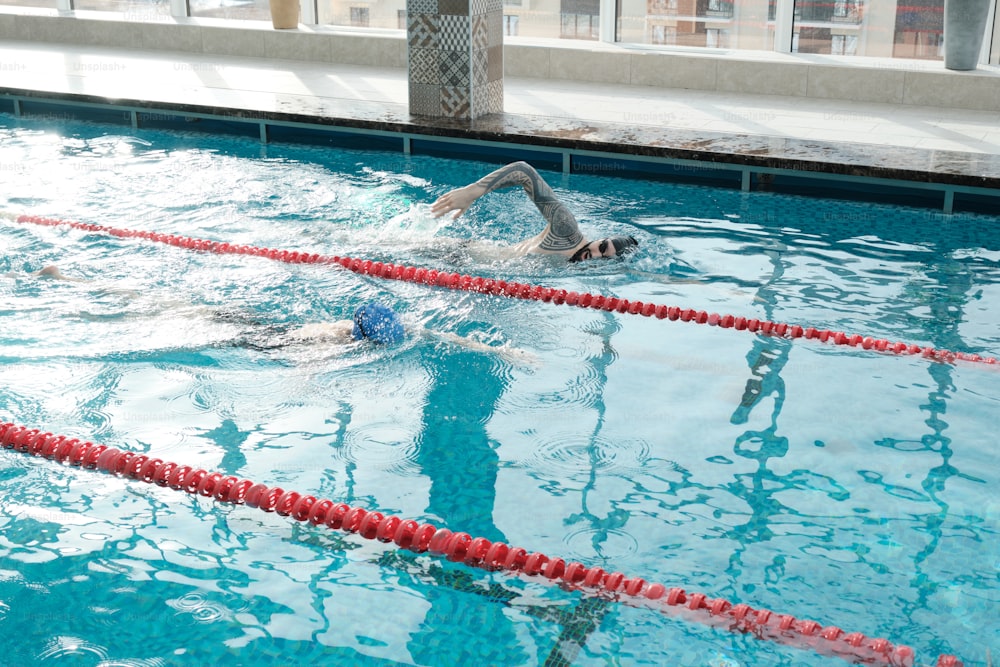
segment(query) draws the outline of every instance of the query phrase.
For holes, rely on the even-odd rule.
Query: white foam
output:
[[[431,212],[429,204],[421,203],[411,204],[408,210],[393,217],[385,223],[379,233],[380,239],[390,238],[412,241],[426,240],[432,238],[448,224],[448,217],[435,217]]]

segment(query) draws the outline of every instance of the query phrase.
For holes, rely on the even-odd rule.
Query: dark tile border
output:
[[[853,143],[816,142],[765,136],[685,131],[653,126],[584,123],[576,120],[511,114],[495,114],[471,121],[409,116],[405,106],[289,97],[275,103],[288,111],[257,110],[148,100],[112,99],[94,95],[0,88],[0,109],[12,114],[16,103],[23,115],[49,115],[130,124],[134,115],[140,127],[180,127],[216,133],[260,136],[269,140],[401,150],[429,153],[494,161],[533,154],[559,168],[566,155],[572,171],[681,181],[824,196],[869,199],[995,213],[1000,206],[1000,155],[926,150]]]

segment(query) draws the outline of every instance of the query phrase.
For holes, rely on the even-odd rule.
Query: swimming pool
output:
[[[13,224],[2,221],[0,418],[440,525],[487,538],[912,646],[921,665],[949,653],[974,666],[997,654],[1000,502],[993,444],[1000,377],[995,366],[952,364],[727,329],[388,281],[326,266],[277,263],[260,257],[211,254],[69,228]],[[0,159],[4,177],[3,210],[248,244],[389,261],[746,317],[784,321],[979,354],[1000,353],[994,310],[1000,297],[999,219],[585,175],[543,174],[579,216],[585,232],[632,233],[642,245],[629,261],[571,266],[539,258],[495,261],[447,238],[516,241],[538,231],[537,213],[519,192],[495,193],[458,221],[438,228],[419,208],[442,192],[484,174],[494,165],[388,153],[260,144],[251,140],[6,118],[0,124]],[[136,482],[4,452],[0,550],[0,627],[10,665],[76,660],[81,664],[499,664],[843,665],[845,660],[562,589],[533,578],[494,573]],[[375,298],[398,308],[411,330],[426,327],[524,351],[520,357],[478,352],[415,335],[399,347],[258,344],[271,328],[345,318],[358,302]],[[79,281],[40,279],[29,274],[51,263]]]

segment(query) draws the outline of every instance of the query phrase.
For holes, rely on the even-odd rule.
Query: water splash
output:
[[[440,231],[448,225],[450,218],[446,216],[436,217],[431,213],[430,205],[425,203],[410,203],[407,210],[388,219],[378,231],[378,240],[386,240],[390,239],[408,241],[418,241],[431,239]]]

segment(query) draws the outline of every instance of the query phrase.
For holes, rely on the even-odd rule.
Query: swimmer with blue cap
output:
[[[332,342],[369,341],[378,345],[394,345],[403,342],[406,332],[400,317],[392,308],[378,302],[368,302],[356,309],[351,320],[340,320],[333,322],[307,324],[289,333],[292,339],[302,342],[309,340],[327,340]],[[512,362],[532,364],[536,361],[532,354],[507,344],[497,346],[491,345],[449,332],[433,331],[424,327],[415,327],[412,332],[417,335],[475,351],[496,354]]]
[[[532,166],[523,161],[509,164],[464,187],[453,190],[439,197],[431,206],[432,215],[439,217],[453,211],[452,219],[457,219],[480,197],[496,189],[521,186],[547,222],[546,226],[539,235],[516,244],[503,253],[512,257],[534,254],[548,254],[564,256],[570,263],[595,258],[620,258],[634,251],[639,244],[633,236],[617,236],[591,241],[584,237],[572,212],[556,197],[555,193]]]
[[[353,314],[351,335],[354,340],[359,341],[366,339],[378,344],[397,344],[403,341],[404,335],[404,328],[397,314],[389,307],[379,303],[371,302],[358,307]]]
[[[271,326],[259,328],[250,336],[242,337],[240,345],[259,350],[271,350],[297,344],[327,342],[341,345],[356,342],[369,341],[377,345],[396,345],[403,342],[407,332],[399,315],[389,306],[372,301],[355,308],[352,319],[305,324],[292,330]],[[433,331],[424,327],[414,327],[410,333],[472,350],[498,355],[514,363],[525,364],[535,364],[534,356],[509,344],[492,345],[444,331]],[[216,319],[233,322],[242,322],[246,318],[239,313],[217,313]]]
[[[346,319],[329,322],[320,322],[306,324],[286,332],[289,342],[300,341],[325,341],[344,344],[354,342],[368,341],[380,345],[394,345],[403,342],[405,335],[405,330],[399,315],[389,306],[376,302],[368,302],[355,309],[352,319]]]

